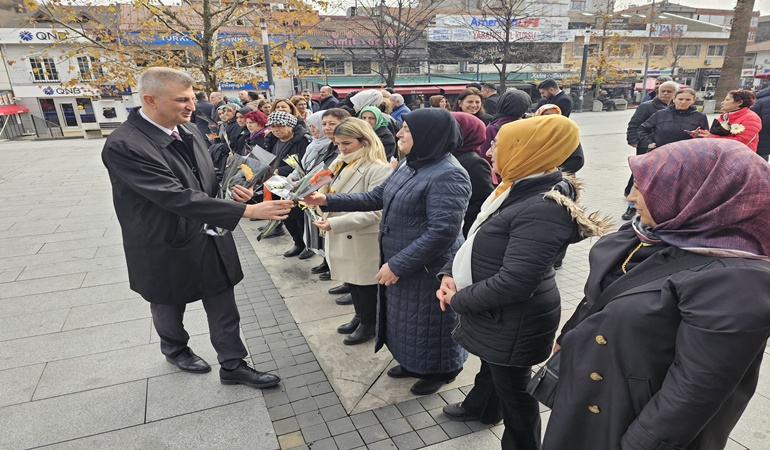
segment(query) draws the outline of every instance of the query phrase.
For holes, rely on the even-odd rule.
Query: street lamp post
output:
[[[273,78],[268,35],[266,24],[266,20],[263,16],[260,20],[261,31],[263,48],[267,79],[269,88],[269,92],[270,100],[273,100],[275,97],[275,86]]]
[[[576,113],[583,113],[584,89],[586,76],[588,55],[589,55],[590,37],[590,29],[587,29],[584,34],[583,55],[582,59],[581,72],[580,82],[578,88],[578,100],[577,104]]]
[[[649,31],[648,32],[647,50],[645,59],[645,63],[643,76],[643,80],[642,93],[643,91],[642,99],[646,96],[648,92],[647,85],[647,81],[649,65],[650,55],[652,51],[652,45],[651,41],[654,27],[655,3],[655,0],[653,0],[650,15],[648,22]]]

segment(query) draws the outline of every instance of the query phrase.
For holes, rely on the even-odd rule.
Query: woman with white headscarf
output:
[[[355,95],[350,99],[353,104],[355,112],[358,113],[365,107],[370,106],[378,107],[382,102],[383,96],[381,92],[376,90],[364,90]]]

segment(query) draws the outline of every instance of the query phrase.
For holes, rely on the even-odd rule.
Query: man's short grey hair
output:
[[[224,95],[222,92],[216,91],[209,94],[209,98],[210,100],[212,96],[216,96],[220,98],[220,102],[224,97]]]
[[[154,67],[148,69],[143,72],[138,81],[137,85],[140,98],[146,94],[156,95],[168,89],[168,85],[172,83],[177,83],[187,88],[193,86],[195,82],[193,78],[184,72],[174,69],[166,67]]]
[[[656,81],[666,82],[671,81],[673,81],[673,78],[669,76],[665,75],[663,75],[656,78]]]
[[[674,88],[675,91],[679,90],[679,84],[673,81],[667,81],[663,83],[658,87],[658,90],[663,89],[661,88],[667,87]]]
[[[395,102],[403,104],[404,103],[404,99],[402,95],[400,94],[393,94],[392,93],[391,98]]]

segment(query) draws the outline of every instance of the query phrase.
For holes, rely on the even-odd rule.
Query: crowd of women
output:
[[[295,243],[285,257],[325,255],[324,263],[313,271],[330,270],[330,277],[348,284],[356,315],[337,329],[349,346],[375,340],[374,351],[386,346],[398,364],[387,371],[388,377],[416,379],[410,390],[415,395],[431,394],[456,378],[470,352],[481,359],[481,368],[465,400],[443,408],[451,420],[504,421],[503,449],[722,449],[755,389],[770,327],[770,210],[763,206],[770,188],[770,165],[755,153],[757,132],[747,111],[754,99],[743,91],[732,91],[722,104],[723,115],[711,126],[693,106],[694,92],[675,89],[669,103],[637,125],[638,155],[628,159],[634,182],[628,197],[635,205],[635,215],[617,231],[607,234],[612,225],[601,213],[587,213],[580,203],[581,182],[561,170],[580,147],[579,127],[550,104],[542,107],[534,118],[524,118],[532,100],[520,90],[501,94],[495,116],[485,115],[481,93],[471,87],[463,91],[452,109],[445,98],[431,98],[431,106],[403,114],[400,122],[387,115],[388,102],[381,91],[363,91],[348,97],[335,108],[309,114],[301,112],[290,99],[273,102],[268,116],[259,110],[243,113],[244,148],[259,144],[279,157],[295,154],[305,169],[323,161],[333,174],[332,184],[304,198],[301,206],[319,209],[320,219],[296,207],[284,223]],[[589,254],[590,271],[583,300],[568,323],[559,331],[561,307],[554,266],[569,244],[602,235]],[[552,413],[542,443],[539,403],[526,392],[533,366],[547,360],[554,351],[561,361]],[[291,176],[291,169],[279,166],[278,172]]]

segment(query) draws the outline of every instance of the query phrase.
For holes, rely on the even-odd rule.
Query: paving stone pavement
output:
[[[246,277],[236,288],[243,335],[252,360],[259,369],[277,371],[284,380],[279,386],[261,391],[239,386],[220,386],[215,370],[205,376],[182,373],[162,359],[146,302],[128,288],[119,227],[112,208],[109,182],[99,156],[103,140],[69,141],[0,142],[0,425],[0,448],[81,448],[194,449],[245,447],[259,449],[488,449],[498,448],[502,426],[452,422],[440,412],[444,404],[461,401],[471,386],[473,371],[469,366],[464,383],[455,382],[437,394],[418,398],[404,393],[407,384],[395,384],[381,373],[392,363],[386,352],[375,355],[365,348],[346,349],[328,326],[348,317],[352,309],[333,305],[333,297],[323,293],[333,282],[306,281],[306,269],[318,262],[285,261],[280,255],[288,240],[254,242],[254,228],[260,223],[244,221],[234,234]],[[590,210],[600,209],[618,219],[626,206],[621,194],[629,173],[624,160],[632,152],[624,143],[624,130],[631,112],[577,114],[573,117],[580,125],[588,164],[579,174],[586,182],[585,202]],[[770,410],[770,375],[763,369],[756,394],[733,433],[728,449],[770,449],[770,426],[765,412]],[[566,318],[582,297],[582,286],[587,274],[587,254],[591,241],[572,246],[558,278]],[[185,322],[194,350],[210,362],[217,359],[208,341],[207,321],[199,303],[189,305]],[[364,388],[343,383],[332,368],[343,359],[363,368]],[[381,397],[389,391],[398,391],[386,400]]]

